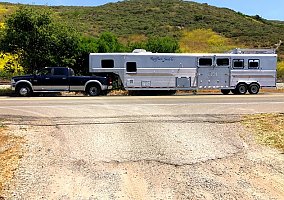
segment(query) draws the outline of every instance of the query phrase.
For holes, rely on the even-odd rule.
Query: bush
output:
[[[8,53],[4,54],[5,53],[0,53],[0,78],[5,79],[9,79],[13,76],[22,74],[23,73],[23,69],[20,65],[18,61],[18,55],[13,55]]]
[[[279,63],[278,61],[277,70],[277,77],[278,81],[279,81],[283,82],[284,80],[284,61],[280,61]]]

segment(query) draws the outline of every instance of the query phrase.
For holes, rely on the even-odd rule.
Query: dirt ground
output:
[[[50,129],[46,127],[15,126],[10,129],[3,127],[0,130],[0,199],[74,199],[78,200],[97,199],[202,199],[220,199],[277,200],[284,200],[284,154],[277,150],[257,144],[255,136],[251,127],[244,127],[240,121],[230,122],[235,126],[239,126],[240,136],[244,142],[245,148],[237,153],[223,158],[216,158],[204,161],[178,165],[150,160],[115,162],[97,162],[86,160],[75,160],[66,156],[64,151],[65,147],[58,144],[56,138],[63,142],[66,138],[59,136],[59,128]],[[25,139],[21,136],[26,135]]]
[[[14,176],[14,172],[18,169],[20,161],[20,160],[23,156],[23,150],[21,146],[22,146],[23,142],[23,138],[14,136],[9,134],[9,133],[6,127],[0,126],[0,170],[1,168],[0,175],[0,200],[1,198],[1,194],[3,194],[4,190],[10,183],[10,182]]]

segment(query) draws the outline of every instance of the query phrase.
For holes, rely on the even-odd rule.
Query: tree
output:
[[[88,69],[89,61],[89,54],[98,52],[98,44],[97,39],[92,37],[87,37],[85,36],[80,38],[79,46],[76,59],[76,63],[74,67],[73,68],[76,72],[77,73],[82,74],[84,75],[89,73],[89,67]]]
[[[167,53],[171,53],[178,52],[179,50],[179,45],[177,41],[173,38],[169,37],[154,37],[149,39],[146,44],[146,48],[147,50],[152,52]]]
[[[98,51],[99,53],[114,52],[119,52],[123,51],[124,48],[123,47],[118,41],[117,37],[113,34],[109,32],[105,32],[101,34],[98,40]]]
[[[2,36],[0,39],[0,51],[11,53],[18,54],[20,58],[20,63],[26,72],[33,72],[33,71],[44,67],[55,66],[73,66],[76,62],[75,58],[79,47],[79,38],[75,30],[61,24],[55,23],[52,19],[49,13],[38,11],[25,7],[21,7],[5,21],[5,27],[3,31]]]

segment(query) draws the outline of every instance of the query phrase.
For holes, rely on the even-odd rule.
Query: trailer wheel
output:
[[[260,88],[259,84],[255,83],[251,83],[249,86],[249,89],[248,90],[250,94],[258,94]]]
[[[30,86],[28,84],[25,83],[17,85],[16,89],[16,93],[19,97],[20,96],[24,97],[31,96],[32,92],[32,90]]]
[[[221,93],[225,95],[228,95],[230,92],[230,90],[228,89],[221,89]]]
[[[237,85],[236,89],[238,93],[239,94],[243,95],[247,93],[248,88],[246,84],[245,83],[241,83]]]
[[[101,89],[99,85],[97,84],[90,84],[92,85],[88,85],[86,91],[89,96],[96,96],[100,95],[101,91]]]

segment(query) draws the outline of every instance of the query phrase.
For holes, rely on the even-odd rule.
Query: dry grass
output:
[[[279,149],[284,152],[284,113],[279,113],[277,114],[258,114],[245,116],[243,122],[248,128],[253,129],[256,134],[257,138],[257,140],[261,142],[263,144],[278,148]]]
[[[20,159],[22,157],[23,153],[21,149],[21,145],[23,142],[23,138],[8,135],[7,132],[7,128],[6,128],[0,123],[0,174],[0,199],[3,194],[5,186],[6,185],[11,181],[14,175],[15,170],[18,168]]]

